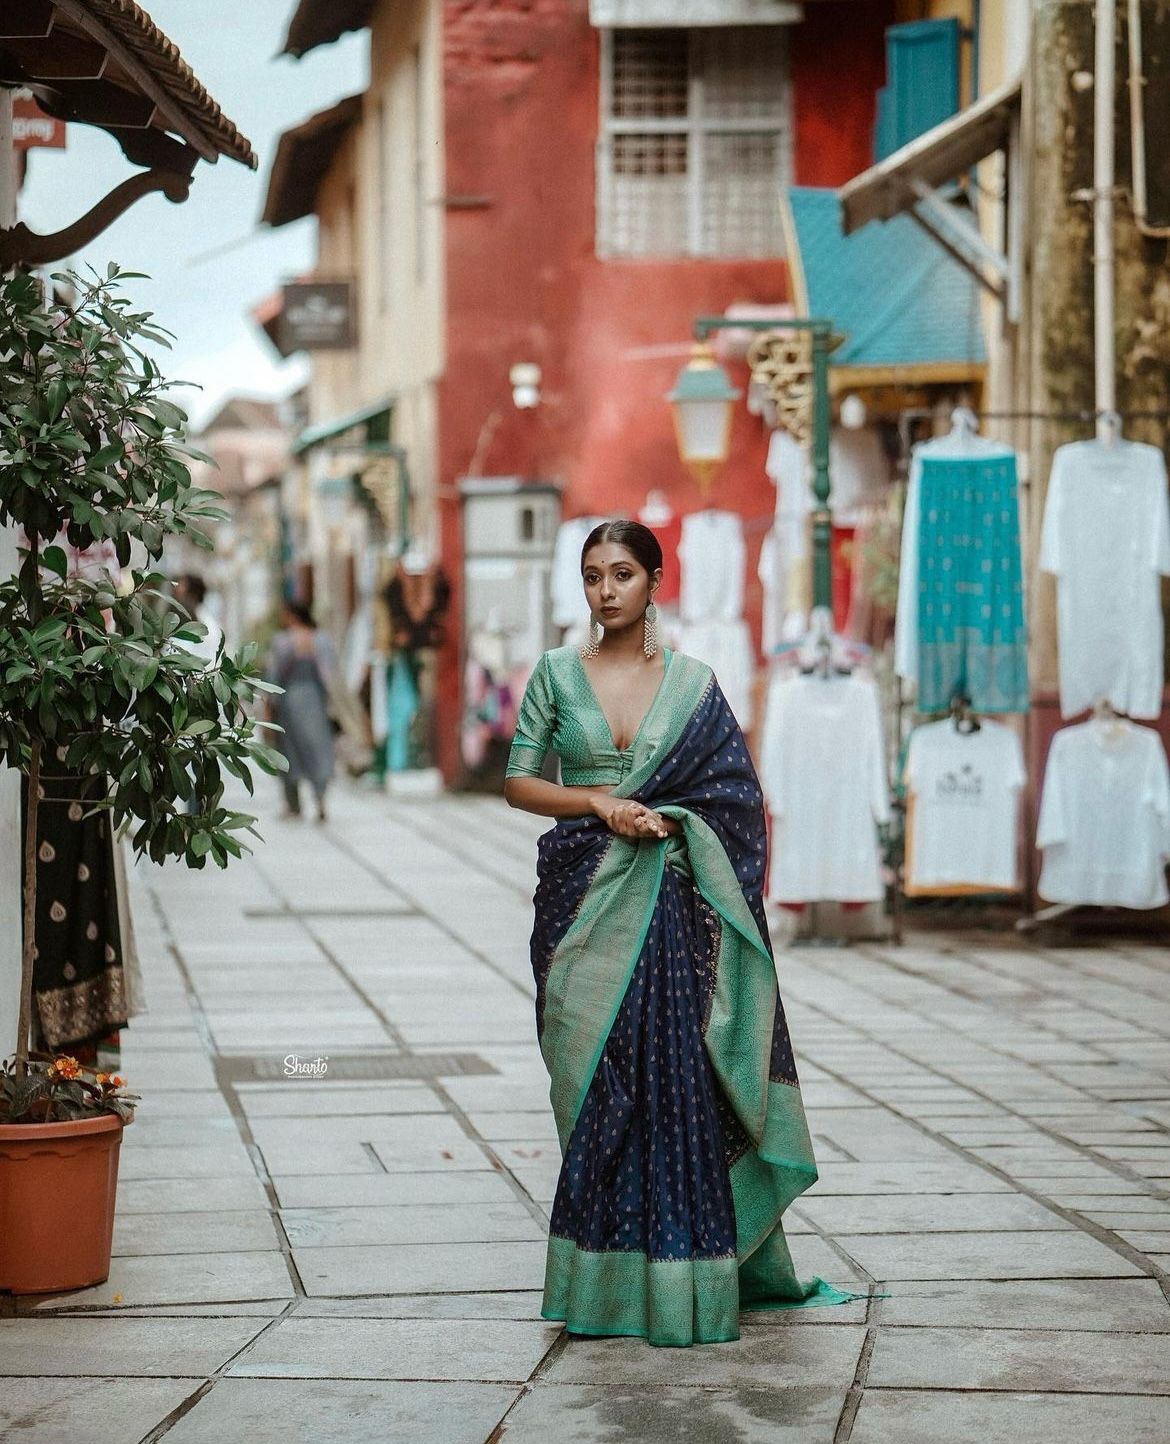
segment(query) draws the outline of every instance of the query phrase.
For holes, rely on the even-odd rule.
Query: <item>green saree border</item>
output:
[[[739,1312],[772,1311],[836,1304],[868,1298],[836,1288],[818,1276],[802,1283],[798,1278],[782,1233],[770,1245],[744,1264],[734,1256],[688,1260],[655,1260],[636,1250],[593,1251],[581,1249],[573,1240],[552,1234],[548,1241],[541,1318],[564,1324],[569,1333],[605,1336],[635,1336],[661,1347],[735,1341],[740,1337]]]

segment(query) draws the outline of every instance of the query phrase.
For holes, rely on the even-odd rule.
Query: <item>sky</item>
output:
[[[252,306],[311,265],[316,244],[312,218],[275,229],[259,226],[269,171],[279,133],[365,85],[367,47],[365,34],[350,35],[299,60],[277,56],[296,0],[140,0],[223,110],[251,142],[260,162],[256,172],[224,156],[214,165],[199,161],[188,200],[176,206],[157,193],[140,200],[88,247],[52,269],[88,262],[103,271],[110,260],[152,278],[132,284],[133,298],[177,338],[159,360],[166,374],[203,388],[174,393],[174,399],[189,411],[194,428],[229,394],[281,396],[293,389],[306,375],[303,355],[283,362],[248,314]],[[36,231],[52,231],[73,221],[134,170],[109,134],[93,127],[70,125],[65,151],[32,150],[19,216]]]

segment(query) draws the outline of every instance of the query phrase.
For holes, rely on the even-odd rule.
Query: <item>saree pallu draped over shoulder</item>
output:
[[[766,847],[762,793],[742,733],[708,665],[675,653],[610,795],[635,799],[680,822],[682,833],[662,839],[621,838],[592,816],[560,820],[540,837],[531,947],[539,1043],[551,1080],[550,1096],[563,1158],[551,1216],[542,1316],[583,1334],[642,1336],[654,1344],[683,1345],[738,1339],[740,1310],[801,1307],[866,1297],[796,1276],[781,1222],[784,1210],[818,1178],[763,908]],[[575,783],[612,781],[612,738],[571,648],[545,653],[523,702],[508,775],[536,775],[548,741],[565,732],[571,700]],[[597,740],[599,776],[590,778],[585,754],[590,736]]]

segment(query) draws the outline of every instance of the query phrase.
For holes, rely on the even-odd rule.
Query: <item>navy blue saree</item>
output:
[[[546,651],[531,675],[521,705],[506,775],[539,775],[549,747],[558,753],[565,785],[611,784],[611,795],[633,798],[682,823],[683,833],[662,839],[621,837],[592,816],[560,820],[540,837],[531,948],[538,1032],[563,1159],[551,1215],[542,1315],[578,1333],[638,1335],[655,1344],[682,1345],[739,1338],[739,1311],[843,1302],[858,1296],[796,1276],[781,1222],[783,1211],[818,1178],[763,908],[766,844],[762,793],[744,738],[708,664],[667,649],[660,687],[631,745],[618,750],[575,647]]]

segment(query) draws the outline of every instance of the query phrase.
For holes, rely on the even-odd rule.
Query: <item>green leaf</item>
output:
[[[46,394],[46,402],[50,421],[55,421],[61,416],[68,398],[68,385],[63,377],[56,377],[49,383]]]
[[[48,546],[41,554],[40,560],[43,566],[64,580],[68,574],[68,559],[64,550],[57,546]]]

